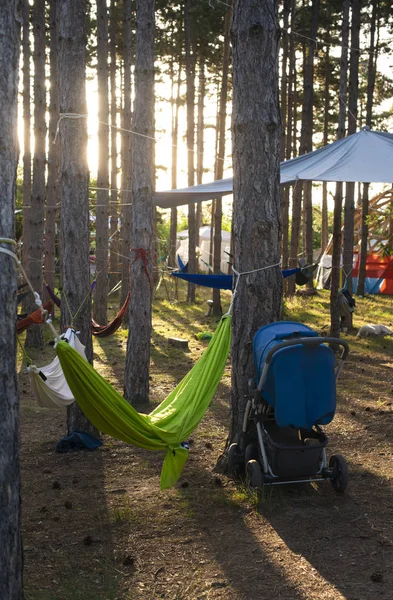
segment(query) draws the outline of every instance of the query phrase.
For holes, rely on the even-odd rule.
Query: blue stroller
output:
[[[336,408],[336,381],[349,351],[348,344],[340,339],[319,336],[311,328],[296,322],[283,321],[270,324],[259,329],[253,340],[254,361],[257,377],[249,381],[249,397],[244,415],[242,435],[238,443],[231,444],[228,453],[228,468],[234,474],[245,468],[247,479],[253,487],[260,488],[264,485],[270,485],[330,480],[334,489],[343,493],[348,484],[348,468],[344,457],[338,454],[331,456],[328,465],[326,455],[328,439],[321,426],[332,422]],[[334,354],[328,343],[342,346],[342,351],[336,368]]]

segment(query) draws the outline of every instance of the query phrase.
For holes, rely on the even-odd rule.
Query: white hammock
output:
[[[49,365],[39,368],[33,365],[27,368],[33,393],[37,400],[39,406],[47,408],[61,408],[66,407],[74,402],[74,397],[68,385],[61,367],[58,357],[56,357]],[[66,340],[82,357],[86,359],[85,350],[85,346],[81,343],[73,329],[69,328],[66,333],[62,335],[62,339]]]

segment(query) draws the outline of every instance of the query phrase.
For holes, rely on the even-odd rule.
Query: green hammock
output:
[[[231,326],[231,316],[226,316],[220,322],[207,349],[191,370],[164,401],[148,415],[139,413],[68,344],[62,340],[57,344],[56,349],[67,382],[78,405],[89,420],[101,431],[125,442],[150,450],[166,450],[160,481],[161,490],[172,487],[178,479],[188,456],[188,450],[181,445],[189,436],[201,420],[211,401],[223,374],[230,348]]]

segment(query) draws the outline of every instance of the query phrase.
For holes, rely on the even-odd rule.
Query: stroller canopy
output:
[[[261,392],[262,398],[274,408],[276,422],[281,427],[292,426],[298,428],[311,429],[314,424],[327,424],[333,419],[336,405],[335,364],[334,352],[326,345],[310,346],[300,344],[279,349],[272,357]],[[268,352],[283,341],[296,337],[317,337],[317,333],[310,328],[300,323],[287,321],[268,324],[257,331],[253,342],[254,360],[258,382],[262,374]]]

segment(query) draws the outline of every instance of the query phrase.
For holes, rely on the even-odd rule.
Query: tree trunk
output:
[[[152,279],[151,256],[153,245],[153,204],[154,182],[154,149],[152,137],[154,137],[154,65],[155,5],[154,0],[136,0],[136,48],[135,71],[135,99],[133,123],[133,130],[148,137],[134,136],[132,148],[132,193],[133,197],[132,216],[132,232],[133,260],[131,264],[131,294],[129,316],[129,331],[127,347],[125,378],[125,398],[136,406],[148,400],[149,386],[150,343],[152,323]]]
[[[237,271],[242,272],[277,264],[280,259],[279,132],[280,124],[278,89],[278,64],[279,42],[278,0],[267,0],[263,3],[257,3],[252,0],[235,0],[232,36],[233,46],[233,138],[234,160],[234,194],[233,227],[235,243],[235,264]],[[232,365],[232,383],[231,394],[232,420],[230,440],[235,440],[241,431],[249,379],[254,373],[252,345],[253,336],[261,325],[277,320],[281,317],[282,282],[281,269],[277,266],[241,277],[238,283],[233,308]]]
[[[300,146],[300,155],[311,152],[312,148],[313,122],[313,107],[314,95],[313,90],[314,68],[314,58],[316,46],[315,40],[317,35],[320,0],[312,0],[311,15],[310,40],[309,39],[307,58],[305,62],[303,83],[304,87],[302,118],[302,124]],[[303,244],[303,251],[305,251],[308,265],[313,263],[313,221],[312,198],[312,182],[306,181],[303,186],[303,205],[305,238]],[[313,282],[311,278],[306,287],[313,290]]]
[[[131,148],[132,140],[130,132],[122,131],[121,162],[122,162],[121,185],[121,232],[122,248],[121,252],[122,256],[121,262],[122,266],[121,271],[122,280],[121,295],[121,306],[123,304],[130,288],[130,263],[131,233],[131,204],[132,200],[131,187]],[[131,130],[131,64],[132,60],[131,15],[131,0],[124,0],[123,50],[124,70],[123,106],[122,119],[122,128],[126,130]],[[129,315],[127,311],[123,322],[128,325]]]
[[[59,209],[60,200],[59,195],[58,177],[59,171],[59,144],[53,142],[55,138],[57,125],[59,117],[58,74],[57,57],[56,1],[56,0],[52,0],[50,4],[49,11],[50,43],[50,95],[49,114],[50,118],[49,122],[48,167],[48,174],[46,192],[45,246],[44,272],[46,282],[53,289],[55,285],[55,239],[56,213]]]
[[[61,317],[62,329],[67,325],[73,325],[80,333],[81,342],[85,345],[87,357],[90,363],[93,359],[91,329],[91,303],[89,261],[89,218],[88,195],[89,175],[87,161],[87,122],[85,118],[64,118],[60,124],[60,161],[61,241],[63,301],[61,307]],[[59,99],[60,113],[86,115],[85,64],[86,40],[86,0],[57,0],[58,59],[59,77]],[[67,410],[67,430],[69,434],[77,428],[94,434],[98,434],[75,402]]]
[[[333,231],[332,263],[331,280],[330,308],[331,314],[331,328],[330,333],[332,337],[339,337],[340,333],[340,314],[338,302],[338,295],[340,284],[341,241],[341,222],[343,185],[340,181],[336,186],[336,190],[334,210]],[[339,105],[339,115],[337,136],[339,140],[345,136],[345,123],[346,109],[347,87],[348,53],[349,23],[349,10],[350,0],[344,0],[341,40],[342,39],[340,66]]]
[[[224,40],[223,63],[219,107],[218,142],[215,173],[215,179],[222,179],[224,174],[224,166],[226,139],[227,104],[228,92],[228,80],[230,61],[230,32],[232,21],[232,9],[228,7],[225,14],[224,29]],[[222,224],[222,198],[218,197],[215,202],[214,225],[213,269],[215,274],[221,274]],[[218,316],[222,314],[220,295],[220,289],[213,289],[213,315]]]
[[[197,157],[197,167],[196,172],[197,180],[197,184],[201,184],[203,180],[204,147],[204,112],[205,90],[205,60],[203,54],[201,54],[199,62],[198,91],[198,105],[197,128],[197,137],[196,141]],[[196,205],[196,218],[197,240],[197,245],[200,246],[199,233],[200,228],[202,225],[202,203],[198,202]]]
[[[349,83],[348,106],[348,135],[355,133],[357,128],[357,109],[359,80],[359,67],[360,21],[360,0],[352,0],[351,44]],[[344,208],[344,231],[343,254],[343,267],[348,291],[352,294],[352,272],[353,264],[354,232],[355,184],[352,182],[346,184],[346,194]],[[352,329],[352,313],[346,326]]]
[[[117,146],[117,137],[118,131],[115,127],[117,126],[117,105],[116,82],[117,69],[116,68],[116,52],[117,48],[116,35],[116,0],[111,0],[111,4],[110,9],[111,13],[110,24],[110,79],[111,101],[110,109],[111,117],[111,149],[110,153],[111,157],[111,173],[110,212],[110,246],[110,270],[109,283],[111,288],[119,282],[118,269],[119,271],[118,262],[119,245],[118,236],[118,194],[117,173],[118,175],[117,162],[118,155]]]
[[[363,186],[362,205],[361,237],[358,278],[357,295],[361,296],[365,296],[365,283],[366,265],[368,241],[368,220],[369,198],[368,194],[369,190],[369,184],[365,183]]]
[[[291,8],[291,0],[284,0],[283,9],[282,53],[281,76],[280,104],[281,112],[280,156],[280,161],[284,161],[286,158],[290,158],[286,153],[287,147],[286,140],[287,126],[289,131],[291,131],[291,123],[288,123],[289,119],[289,110],[288,77],[287,72],[289,48],[289,34],[287,33]],[[282,236],[281,253],[283,266],[286,267],[288,262],[289,218],[289,186],[280,186],[281,215],[282,229]]]
[[[195,120],[195,57],[192,51],[191,33],[190,0],[185,0],[185,38],[186,60],[186,98],[187,120],[187,131],[186,135],[187,149],[187,158],[188,186],[194,186],[194,176],[195,172],[194,163]],[[190,273],[197,273],[196,245],[199,234],[196,230],[196,214],[194,202],[188,205],[188,237],[189,246],[188,269]],[[194,284],[188,282],[188,287],[187,302],[194,303],[196,299],[196,292]]]
[[[23,121],[24,133],[23,178],[23,246],[22,259],[25,270],[28,271],[29,239],[29,230],[31,198],[32,189],[31,184],[32,167],[31,162],[31,116],[30,99],[31,95],[30,74],[30,7],[29,0],[24,0],[23,3]],[[24,309],[28,310],[28,302],[27,298],[23,305]]]
[[[331,70],[330,51],[330,47],[328,44],[325,53],[324,78],[324,113],[323,136],[323,145],[325,146],[328,144],[330,100],[330,78]],[[329,237],[328,226],[328,213],[327,190],[327,183],[323,181],[322,189],[321,226],[321,251],[324,252],[328,244]],[[327,30],[327,43],[330,44],[330,34]]]
[[[291,236],[290,251],[289,264],[289,268],[296,268],[298,265],[298,256],[300,232],[301,220],[301,211],[302,189],[302,183],[298,181],[294,186],[292,192],[292,213]],[[289,296],[295,295],[296,285],[295,279],[292,277],[288,279],[287,290]]]
[[[1,442],[0,465],[0,598],[7,600],[23,600],[20,500],[21,491],[19,454],[20,438],[20,424],[16,366],[17,354],[16,342],[17,284],[16,262],[5,253],[0,252],[0,363],[1,367],[0,388],[0,438]],[[18,154],[17,121],[19,56],[20,50],[20,23],[22,16],[18,11],[16,0],[1,1],[0,16],[0,194],[1,200],[0,237],[14,239],[14,216]],[[0,243],[0,247],[10,251],[15,250],[11,244]]]
[[[373,0],[372,5],[372,13],[370,31],[370,46],[368,63],[367,86],[366,117],[366,126],[371,128],[372,122],[372,113],[376,71],[378,47],[375,43],[375,36],[377,20],[377,10],[378,4],[377,0]],[[365,292],[366,266],[368,239],[368,228],[367,219],[368,215],[369,187],[369,183],[365,182],[363,186],[362,205],[361,247],[360,250],[358,279],[357,294],[364,296]]]
[[[97,70],[98,92],[98,165],[97,188],[96,231],[96,285],[94,295],[94,319],[101,324],[107,324],[108,273],[108,229],[109,207],[109,171],[108,167],[109,159],[109,128],[107,124],[109,120],[108,77],[108,17],[106,0],[97,0]]]
[[[41,294],[43,285],[42,272],[42,266],[44,250],[44,216],[45,194],[46,144],[46,122],[45,118],[46,106],[45,51],[45,0],[34,0],[33,15],[34,45],[34,149],[32,195],[29,226],[29,277],[35,291]],[[42,325],[33,325],[26,332],[26,347],[39,347],[43,345]],[[28,306],[30,312],[37,309],[32,295]]]
[[[172,150],[171,177],[171,184],[173,190],[177,187],[177,175],[178,153],[178,134],[180,98],[181,74],[181,56],[179,56],[178,74],[177,83],[176,100],[174,97],[174,79],[172,82]],[[177,225],[177,207],[171,208],[170,233],[170,254],[169,263],[172,268],[176,268],[177,263],[176,258]]]

